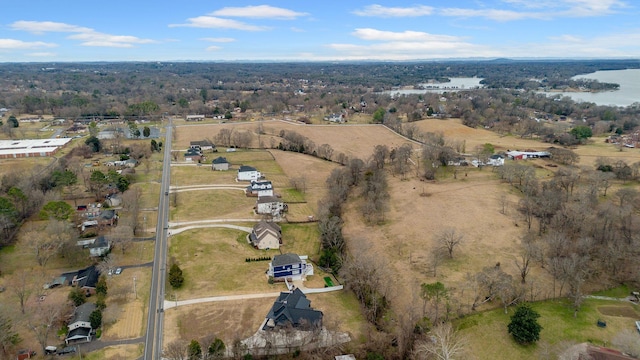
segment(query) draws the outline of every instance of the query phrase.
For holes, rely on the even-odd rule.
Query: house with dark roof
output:
[[[281,216],[284,211],[285,213],[288,209],[288,206],[279,198],[275,196],[259,196],[255,206],[255,210],[257,214],[274,216],[275,217]]]
[[[85,303],[75,308],[73,317],[68,326],[68,333],[65,342],[68,346],[70,342],[90,342],[92,337],[93,330],[91,326],[90,317],[91,313],[96,309],[96,305],[93,303]]]
[[[223,171],[229,170],[230,164],[226,158],[224,157],[218,157],[212,161],[212,170],[216,170]]]
[[[198,141],[191,141],[190,144],[190,148],[196,149],[201,152],[208,151],[212,151],[217,150],[215,146],[211,141],[207,140],[202,140]]]
[[[75,286],[83,290],[88,294],[95,294],[95,290],[100,274],[95,265],[92,265],[85,269],[79,270],[77,274],[72,277],[71,284],[73,286]]]
[[[105,236],[101,235],[95,239],[93,243],[89,244],[88,247],[90,252],[90,256],[94,257],[98,257],[106,255],[111,249],[111,244],[109,240]]]
[[[286,254],[275,255],[271,262],[269,264],[269,268],[267,271],[267,275],[271,277],[276,281],[285,281],[285,279],[290,281],[295,280],[302,280],[308,275],[313,275],[313,268],[312,264],[306,262],[307,256],[302,257],[293,253],[284,253]]]
[[[311,330],[321,328],[322,326],[323,313],[310,307],[310,302],[298,287],[294,290],[289,292],[281,292],[279,296],[274,303],[266,318],[262,330],[274,330],[291,327],[301,330]]]
[[[245,194],[248,196],[256,196],[260,197],[265,196],[272,196],[274,195],[272,182],[267,180],[261,180],[259,181],[251,181],[251,183],[245,190]]]
[[[280,226],[273,222],[268,222],[263,220],[255,224],[252,231],[249,236],[249,240],[254,247],[258,249],[279,249],[279,247],[282,243],[282,235]]]
[[[100,226],[110,226],[117,225],[118,216],[116,210],[114,209],[106,209],[101,211],[100,212],[97,219],[97,220]]]
[[[263,176],[256,168],[249,166],[243,165],[238,169],[237,180],[240,181],[256,181],[262,178]]]
[[[200,151],[190,147],[184,155],[184,157],[185,161],[190,162],[199,162],[204,159],[204,157]]]

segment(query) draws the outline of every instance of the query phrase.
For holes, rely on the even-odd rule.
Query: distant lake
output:
[[[393,95],[398,94],[405,95],[414,94],[437,93],[452,92],[480,88],[484,87],[480,83],[484,78],[470,77],[462,77],[458,78],[450,78],[449,82],[418,84],[425,89],[400,89],[384,91],[381,93]]]
[[[625,70],[599,71],[592,73],[573,76],[573,80],[582,78],[599,80],[599,82],[616,83],[620,85],[619,90],[599,92],[542,92],[549,96],[558,95],[568,96],[577,102],[592,102],[598,105],[623,106],[628,106],[636,102],[640,102],[640,69],[629,69]]]

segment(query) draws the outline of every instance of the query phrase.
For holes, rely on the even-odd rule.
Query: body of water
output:
[[[548,95],[558,95],[567,96],[578,102],[592,102],[598,105],[621,106],[628,106],[636,102],[640,102],[640,69],[629,69],[625,70],[598,71],[593,73],[574,76],[572,79],[586,78],[587,79],[594,79],[600,82],[612,83],[616,83],[620,85],[619,90],[598,92],[593,93],[589,92],[542,92]]]
[[[403,95],[414,94],[437,93],[452,92],[473,89],[483,87],[480,83],[483,79],[481,78],[469,77],[461,78],[450,78],[450,82],[436,83],[430,83],[418,84],[424,87],[424,89],[401,89],[385,91],[383,93],[392,95],[399,94]]]

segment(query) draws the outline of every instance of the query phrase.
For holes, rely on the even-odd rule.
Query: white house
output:
[[[92,330],[90,319],[91,314],[96,308],[96,304],[88,302],[79,306],[75,309],[74,316],[68,326],[68,333],[65,342],[67,345],[71,342],[87,342],[91,341],[92,335]]]
[[[200,141],[191,141],[190,143],[190,147],[202,152],[207,151],[213,151],[215,148],[215,146],[211,141],[207,140],[202,140]]]
[[[267,180],[260,181],[251,181],[251,183],[245,190],[246,196],[256,196],[260,197],[265,196],[274,196],[273,187],[272,182]]]
[[[205,115],[194,114],[192,115],[186,115],[185,121],[202,121],[205,119]]]
[[[503,156],[498,154],[491,155],[487,162],[487,165],[496,166],[503,166],[505,161],[504,157]]]
[[[287,211],[287,205],[280,199],[274,196],[259,196],[256,204],[255,209],[257,214],[276,216],[280,216],[283,212]]]
[[[256,181],[262,178],[262,174],[254,168],[250,166],[248,166],[242,165],[238,170],[237,180],[240,181]]]
[[[98,257],[106,255],[109,251],[111,247],[110,242],[103,236],[99,236],[94,242],[88,245],[89,250],[90,252],[90,256],[94,257]]]

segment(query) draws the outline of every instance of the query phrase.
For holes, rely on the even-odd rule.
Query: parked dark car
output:
[[[62,349],[57,352],[57,355],[64,355],[68,354],[75,353],[77,350],[75,346],[69,346]]]

